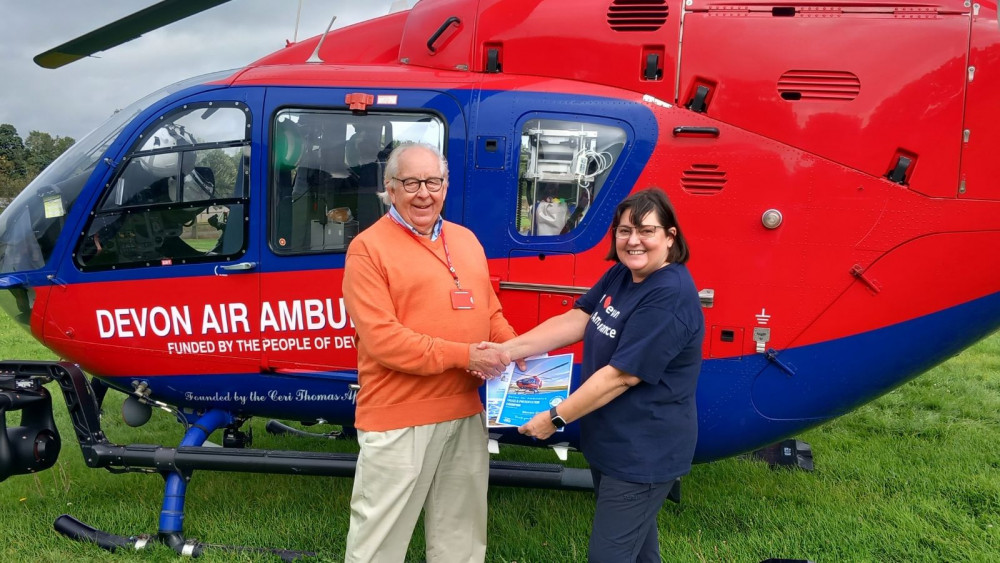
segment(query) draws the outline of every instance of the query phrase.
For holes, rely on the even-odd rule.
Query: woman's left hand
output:
[[[543,411],[536,414],[530,421],[519,427],[518,431],[522,434],[528,436],[538,439],[546,439],[550,437],[555,433],[556,429],[552,422],[548,411]]]

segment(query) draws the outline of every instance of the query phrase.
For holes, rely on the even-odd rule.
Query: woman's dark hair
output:
[[[639,223],[649,212],[654,212],[660,223],[666,229],[675,228],[674,243],[668,252],[667,261],[682,264],[688,261],[689,257],[688,245],[678,222],[675,210],[664,192],[660,188],[652,187],[634,193],[620,203],[616,208],[610,230],[611,234],[610,249],[606,259],[619,262],[616,246],[615,232],[625,211],[629,211],[634,222]],[[669,230],[665,234],[670,235]]]

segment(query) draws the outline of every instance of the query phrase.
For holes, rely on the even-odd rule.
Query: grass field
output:
[[[894,392],[834,422],[797,437],[813,445],[816,471],[772,470],[762,463],[737,458],[698,466],[685,478],[682,504],[665,506],[660,515],[661,550],[665,561],[714,561],[755,562],[772,557],[835,561],[1000,561],[1000,366],[1000,336],[996,334]],[[177,561],[177,554],[159,545],[138,553],[108,553],[94,546],[65,539],[52,530],[52,521],[64,512],[98,528],[124,536],[156,532],[164,482],[157,475],[117,474],[86,468],[70,428],[60,393],[55,408],[64,450],[56,467],[40,474],[14,477],[0,484],[0,561]],[[350,479],[197,472],[188,488],[185,535],[210,543],[314,550],[329,562],[341,558],[349,516]],[[588,493],[497,488],[491,489],[488,561],[525,563],[584,561],[593,505]],[[127,428],[117,415],[121,394],[110,394],[105,406],[104,428],[112,442],[178,444],[180,427],[164,412],[155,412],[151,423],[140,429]],[[50,358],[50,354],[4,317],[0,322],[0,353],[6,358]],[[268,436],[261,421],[253,421],[256,448],[355,450],[356,444]],[[271,555],[208,550],[202,561],[275,561]],[[552,452],[512,447],[501,450],[503,458],[553,463]],[[422,561],[422,531],[418,527],[407,560]],[[584,467],[580,454],[572,454],[570,464]]]

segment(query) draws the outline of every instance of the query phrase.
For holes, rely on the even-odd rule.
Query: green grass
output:
[[[773,556],[825,561],[1000,561],[1000,446],[1000,336],[994,335],[912,382],[834,422],[797,437],[813,445],[816,471],[771,470],[759,462],[736,458],[697,466],[684,481],[682,504],[665,506],[660,515],[661,548],[665,561],[713,561],[756,562]],[[179,557],[166,547],[155,546],[143,552],[110,554],[96,547],[65,539],[52,530],[52,521],[65,512],[101,529],[124,536],[156,532],[164,483],[158,475],[116,474],[86,468],[70,429],[63,401],[58,397],[55,408],[64,448],[56,467],[37,475],[16,476],[0,484],[0,561],[176,561]],[[186,536],[213,543],[315,550],[330,562],[341,558],[349,519],[350,479],[198,472],[188,487],[185,530]],[[584,561],[593,506],[590,494],[495,487],[490,491],[489,562]],[[177,444],[180,428],[165,412],[155,412],[151,423],[140,429],[127,428],[117,414],[122,395],[112,393],[105,405],[104,427],[112,442]],[[7,358],[50,358],[50,354],[4,318],[0,323],[0,351]],[[263,431],[264,420],[254,420],[255,448],[355,450],[354,442],[318,442],[270,436]],[[553,463],[552,452],[512,447],[501,450],[504,458]],[[203,561],[275,561],[271,555],[207,551]],[[423,549],[422,529],[417,528],[407,560],[421,561]],[[584,466],[579,454],[572,454],[570,464]]]
[[[202,252],[208,252],[214,249],[218,244],[218,237],[213,238],[187,238],[183,239],[184,242],[196,250]]]

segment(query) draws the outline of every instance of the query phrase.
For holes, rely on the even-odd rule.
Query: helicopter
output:
[[[519,379],[515,382],[516,387],[519,389],[531,392],[537,392],[541,387],[543,382],[541,378],[536,375],[529,375],[531,376],[526,376]]]
[[[46,169],[0,214],[0,305],[64,362],[0,364],[0,395],[23,422],[0,433],[0,477],[50,468],[60,448],[45,382],[56,381],[67,401],[78,439],[92,468],[155,468],[168,476],[159,536],[180,551],[193,549],[182,534],[184,475],[200,469],[352,475],[353,460],[201,448],[209,433],[223,429],[228,446],[247,446],[241,427],[251,416],[351,425],[357,388],[355,336],[340,293],[346,249],[353,237],[387,211],[378,198],[387,150],[404,141],[427,142],[442,149],[450,162],[450,187],[443,216],[473,230],[487,251],[491,278],[508,320],[520,332],[571,308],[608,267],[609,227],[616,204],[634,191],[655,185],[669,194],[691,243],[691,262],[707,325],[698,393],[699,439],[694,461],[707,462],[754,450],[835,418],[895,388],[981,339],[1000,326],[1000,269],[987,257],[1000,248],[1000,187],[997,183],[995,104],[1000,36],[996,6],[965,2],[642,0],[421,0],[411,8],[293,43],[244,67],[178,82],[117,113]],[[151,406],[172,409],[187,430],[179,449],[110,445],[100,428],[98,392],[83,374],[127,394],[126,419],[141,424]],[[581,488],[570,470],[520,471],[492,466],[518,485]],[[36,57],[42,65],[56,66],[112,45],[87,38]],[[494,444],[533,444],[511,428],[494,428]],[[578,429],[572,423],[558,436],[562,449],[578,444]],[[71,535],[96,534],[70,521]],[[175,0],[154,5],[169,12]]]

